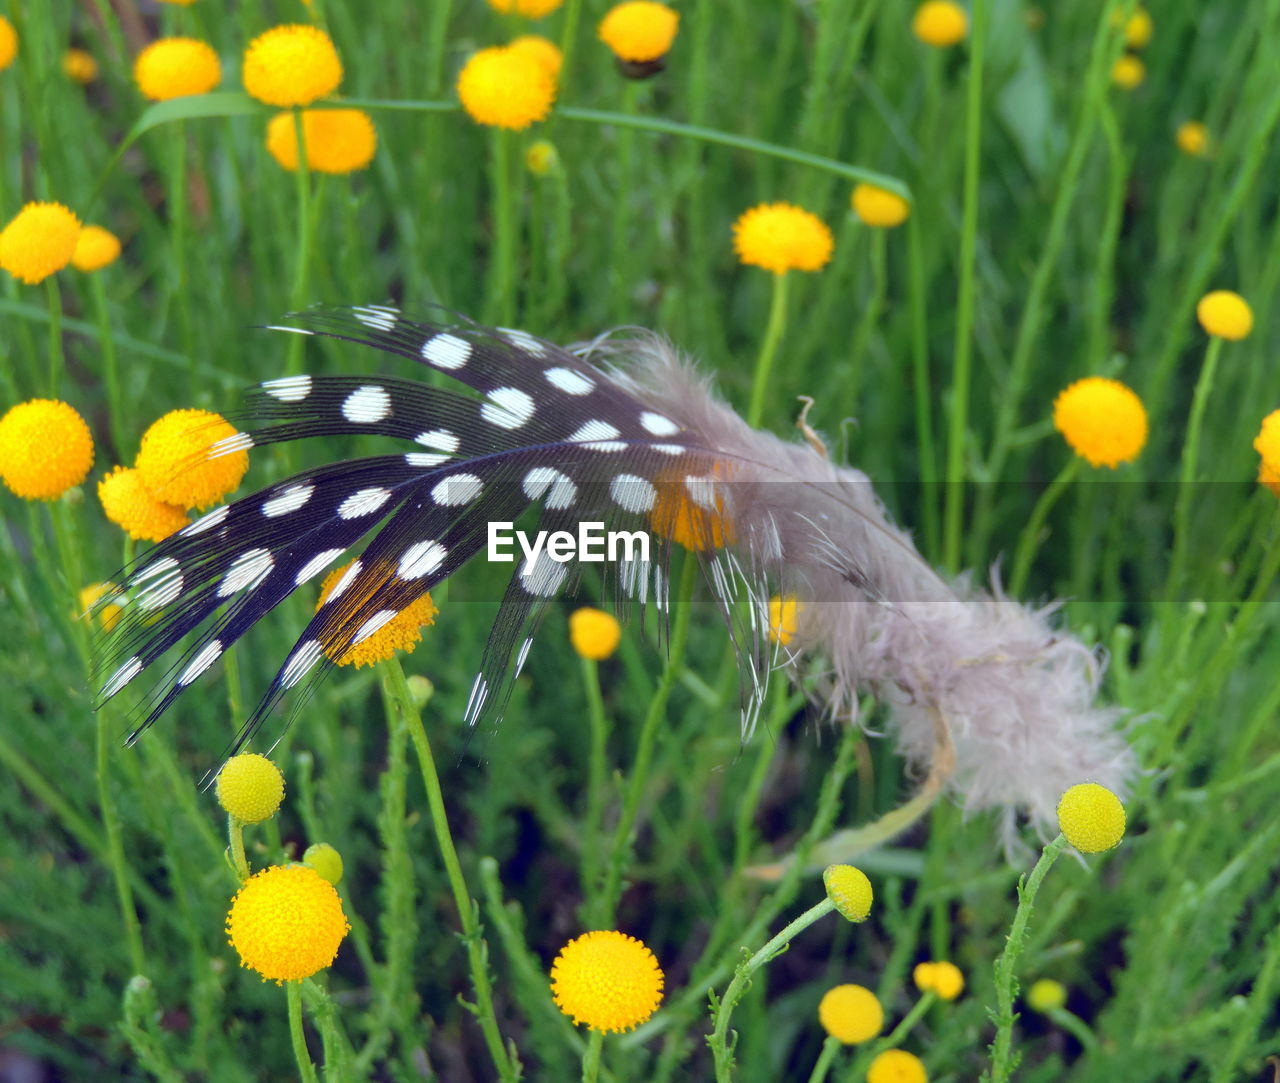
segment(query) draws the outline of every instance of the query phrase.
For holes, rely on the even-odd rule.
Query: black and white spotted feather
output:
[[[1048,824],[1059,792],[1086,777],[1122,791],[1134,765],[1112,712],[1093,706],[1101,661],[1079,641],[1051,626],[1050,615],[935,573],[885,513],[864,474],[832,463],[814,447],[750,429],[667,344],[651,336],[566,350],[520,331],[488,329],[462,321],[413,322],[387,306],[299,314],[278,330],[351,341],[422,364],[464,385],[462,392],[399,377],[289,376],[253,388],[225,451],[308,437],[373,436],[401,442],[401,451],[307,470],[205,515],[140,558],[110,601],[128,603],[103,662],[103,698],[114,696],[182,642],[181,654],[141,706],[135,737],[287,596],[355,551],[355,561],[288,653],[236,741],[240,748],[287,693],[304,693],[343,653],[463,566],[485,546],[489,521],[509,521],[536,507],[540,530],[573,529],[585,519],[619,529],[657,529],[650,561],[619,564],[613,587],[644,604],[668,604],[668,536],[679,534],[665,513],[683,507],[684,543],[696,552],[743,663],[744,729],[750,731],[774,664],[815,675],[834,716],[856,722],[859,694],[873,691],[891,706],[896,742],[913,764],[926,770],[937,753],[935,718],[947,717],[957,757],[950,787],[971,810],[994,807]],[[469,726],[500,715],[543,605],[574,584],[574,567],[544,555],[516,565],[462,720]],[[780,590],[800,599],[798,637],[780,654],[765,635],[768,598]]]

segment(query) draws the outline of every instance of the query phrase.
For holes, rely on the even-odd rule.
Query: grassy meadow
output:
[[[678,0],[679,29],[660,69],[632,79],[596,33],[608,3],[568,0],[537,20],[475,0],[279,0],[264,4],[0,0],[17,52],[0,73],[0,220],[51,200],[120,238],[120,257],[91,273],[67,266],[34,285],[0,274],[0,413],[31,399],[63,399],[89,423],[95,460],[85,481],[47,502],[0,491],[0,1080],[596,1080],[1071,1081],[1272,1080],[1280,1068],[1280,816],[1280,638],[1274,637],[1280,506],[1260,477],[1255,437],[1280,398],[1280,0],[1210,5],[1148,0],[1149,41],[1134,0],[968,0],[964,40],[934,47],[913,34],[914,5],[883,0]],[[657,330],[690,353],[737,410],[795,440],[801,395],[833,458],[867,472],[891,514],[937,568],[1000,581],[1022,602],[1061,601],[1058,624],[1108,656],[1098,702],[1115,707],[1139,768],[1123,796],[1128,826],[1118,849],[1081,857],[1023,823],[1012,846],[994,812],[965,816],[953,791],[922,802],[871,686],[857,727],[826,717],[778,673],[755,734],[743,740],[735,659],[704,588],[662,628],[654,612],[624,614],[618,650],[597,662],[574,651],[568,616],[601,600],[592,584],[550,606],[501,724],[476,735],[460,725],[506,573],[475,565],[433,595],[440,612],[416,650],[372,668],[338,670],[298,712],[278,711],[254,745],[284,772],[279,814],[241,830],[201,786],[314,612],[315,587],[299,589],[131,747],[125,706],[98,709],[90,670],[101,617],[84,618],[78,595],[147,549],[104,516],[97,485],[163,414],[188,407],[233,414],[243,387],[298,372],[442,379],[393,356],[262,329],[314,303],[445,308],[568,345],[627,324]],[[275,108],[245,94],[241,58],[257,34],[293,22],[323,26],[341,56],[343,105],[365,109],[377,131],[373,160],[348,174],[283,168],[265,145]],[[296,861],[315,842],[336,847],[346,868],[337,888],[350,928],[331,967],[281,986],[242,966],[224,925],[242,873]],[[618,1034],[576,1025],[555,1006],[548,973],[559,950],[587,930],[617,930],[645,942],[666,976],[657,1014]],[[516,131],[478,122],[458,103],[457,77],[473,53],[534,32],[563,50],[551,114]],[[1146,406],[1146,443],[1114,468],[1090,466],[1054,427],[1054,399],[1075,380],[1122,380]],[[733,223],[754,205],[802,206],[830,228],[835,250],[821,268],[774,274],[735,255]],[[221,63],[214,90],[155,103],[142,96],[132,66],[145,45],[166,35],[206,41]],[[240,497],[310,465],[386,449],[366,439],[254,448]],[[875,1034],[846,1046],[818,1021],[823,994],[848,982],[874,991],[885,1015]],[[865,922],[825,912],[821,864],[849,860],[869,877],[875,900]],[[1252,332],[1235,341],[1205,333],[1196,305],[1210,290],[1236,290],[1252,307]],[[910,200],[902,225],[870,226],[850,209],[861,181]],[[822,841],[908,806],[902,830],[844,854]],[[945,959],[965,977],[954,999],[917,988],[916,964]],[[69,48],[87,52],[97,71],[67,74]],[[890,1047],[918,1057],[893,1075]]]

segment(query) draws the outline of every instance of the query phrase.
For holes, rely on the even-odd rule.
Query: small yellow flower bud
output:
[[[1061,797],[1057,810],[1060,830],[1070,844],[1083,853],[1099,853],[1115,847],[1124,835],[1126,823],[1125,811],[1118,797],[1108,789],[1096,783],[1082,783],[1070,787]]]
[[[862,871],[851,865],[841,864],[828,866],[823,873],[823,880],[828,895],[838,912],[850,922],[863,922],[869,915],[873,900],[873,890],[870,881]]]
[[[303,863],[313,869],[325,880],[335,885],[341,881],[344,871],[344,864],[340,853],[332,846],[326,843],[316,843],[308,847],[303,855]]]
[[[279,808],[284,795],[284,779],[278,767],[264,756],[254,753],[236,755],[225,763],[217,778],[215,789],[218,800],[223,809],[242,823],[250,824],[264,821],[274,815]]]

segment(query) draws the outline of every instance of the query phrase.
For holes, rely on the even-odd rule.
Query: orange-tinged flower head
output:
[[[428,592],[423,595],[398,611],[383,609],[372,615],[356,633],[352,642],[327,644],[324,651],[338,666],[370,666],[392,657],[397,650],[412,651],[421,640],[421,628],[432,626],[438,611]],[[356,568],[357,560],[331,571],[322,582],[317,607],[317,612],[334,596],[334,604],[340,604],[347,613],[353,613],[374,594],[389,583],[396,580],[395,566],[388,564],[384,575],[358,578],[361,568]]]
[[[247,448],[252,446],[251,438],[239,432],[218,414],[198,409],[182,409],[169,412],[155,422],[143,435],[136,464],[143,482],[156,498],[188,510],[206,508],[218,502],[239,485],[249,466]]]
[[[300,864],[265,868],[246,880],[232,901],[226,924],[230,944],[237,950],[242,965],[259,973],[263,978],[279,982],[302,980],[331,965],[349,928],[336,888],[310,867]]]
[[[798,631],[801,604],[793,594],[785,596],[772,596],[768,604],[768,623],[767,632],[769,640],[785,647],[792,642]]]
[[[501,13],[512,13],[529,18],[541,18],[553,12],[562,6],[564,0],[488,0],[490,7]]]
[[[358,109],[315,109],[303,111],[302,118],[308,166],[313,171],[331,174],[345,174],[366,168],[374,158],[377,142],[376,130],[368,113]],[[298,164],[295,120],[292,111],[278,114],[269,123],[265,145],[273,158],[285,169],[294,171]]]
[[[590,607],[582,607],[573,612],[569,619],[570,640],[576,652],[585,659],[602,660],[611,656],[617,648],[621,640],[621,627],[616,617],[604,611]]]
[[[242,69],[242,82],[249,95],[268,104],[283,107],[306,105],[332,94],[341,82],[344,69],[330,36],[319,28],[308,24],[289,24],[272,28],[252,40],[245,51]]]
[[[71,262],[76,269],[85,272],[93,272],[109,265],[119,257],[121,250],[121,243],[115,235],[103,227],[91,224],[83,226],[78,237]]]
[[[0,420],[0,479],[15,494],[27,500],[54,500],[82,482],[88,474],[94,460],[94,448],[91,433],[83,418],[67,403],[55,400],[35,399],[12,407]]]
[[[879,1034],[883,1026],[884,1016],[883,1009],[878,999],[871,990],[857,984],[842,984],[829,989],[820,1002],[818,1011],[819,1021],[828,1034],[845,1044],[858,1044],[869,1040]]]
[[[99,66],[94,56],[86,50],[79,48],[70,48],[64,53],[62,65],[65,74],[74,81],[84,85],[91,83],[99,76]]]
[[[743,264],[758,266],[777,274],[783,274],[790,270],[817,271],[830,260],[834,245],[830,229],[816,216],[794,205],[779,202],[759,205],[741,214],[733,226],[735,252]]]
[[[711,476],[677,476],[665,478],[658,483],[656,496],[649,518],[651,530],[691,551],[704,552],[733,544],[736,538],[726,487],[723,482],[729,478],[728,466],[718,466]]]
[[[0,233],[0,267],[26,284],[36,284],[70,264],[82,226],[78,217],[66,207],[57,202],[32,202],[26,204]]]
[[[555,81],[548,73],[543,62],[533,58],[527,50],[515,50],[509,47],[493,47],[479,50],[465,64],[458,77],[457,92],[465,110],[477,123],[518,131],[546,118],[550,111],[556,95]]]
[[[662,999],[664,976],[656,958],[643,942],[617,931],[592,931],[572,940],[561,949],[551,968],[552,992],[557,1007],[575,1022],[603,1032],[627,1031],[649,1019],[657,1009]]]
[[[109,633],[116,627],[124,610],[124,606],[116,602],[108,602],[99,606],[98,604],[103,598],[114,594],[116,590],[115,586],[107,581],[88,585],[80,590],[78,598],[81,617],[87,620],[91,614],[96,615],[103,629]]]
[[[669,52],[674,41],[679,26],[679,14],[668,5],[650,0],[630,0],[615,6],[608,11],[598,27],[598,36],[621,61],[644,64],[659,60]]]
[[[1148,432],[1147,413],[1140,398],[1120,381],[1099,377],[1089,377],[1072,383],[1058,395],[1054,404],[1054,424],[1072,449],[1092,465],[1112,468],[1134,460],[1145,445]]]
[[[206,93],[214,89],[221,81],[221,67],[217,54],[209,44],[200,40],[183,37],[172,37],[158,40],[145,48],[134,63],[134,78],[144,96],[150,100],[159,101]]]
[[[511,41],[508,48],[531,58],[541,65],[553,81],[558,79],[563,63],[563,55],[558,46],[548,39],[539,35],[530,34],[520,36]]]
[[[6,69],[13,63],[18,51],[18,38],[15,30],[9,19],[0,15],[0,70]]]
[[[187,512],[182,508],[157,499],[144,484],[140,472],[133,468],[117,466],[98,483],[98,495],[107,518],[120,527],[133,539],[154,542],[160,542],[188,524]]]
[[[950,0],[929,0],[917,9],[912,22],[913,33],[922,42],[936,48],[945,48],[953,46],[964,40],[968,33],[969,23],[967,13],[961,5]]]
[[[853,190],[851,197],[852,208],[859,219],[865,224],[874,228],[894,228],[906,221],[910,213],[910,203],[901,196],[891,191],[866,183],[859,183]]]

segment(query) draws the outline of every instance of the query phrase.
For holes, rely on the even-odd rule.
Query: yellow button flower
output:
[[[859,219],[866,225],[877,228],[892,228],[900,225],[908,219],[910,212],[910,203],[898,194],[867,183],[859,183],[853,190],[851,198],[852,208]]]
[[[563,63],[563,56],[558,46],[548,39],[539,35],[530,34],[517,37],[509,44],[508,48],[531,58],[541,65],[553,81],[558,79]]]
[[[0,233],[0,267],[26,284],[36,284],[70,264],[82,226],[77,216],[60,203],[33,202],[25,205]]]
[[[1185,122],[1179,126],[1175,134],[1175,141],[1180,150],[1190,156],[1204,156],[1208,153],[1210,141],[1207,128],[1203,123],[1192,120]]]
[[[963,974],[957,966],[947,961],[922,962],[913,969],[913,980],[920,991],[932,991],[940,998],[948,1001],[956,999],[963,990],[965,983]]]
[[[867,920],[873,901],[873,890],[869,879],[860,869],[848,864],[829,865],[823,872],[823,881],[828,895],[838,913],[849,921],[857,923]]]
[[[119,257],[121,250],[121,244],[117,237],[105,228],[97,225],[85,225],[78,236],[71,262],[76,269],[85,272],[93,272],[109,265]]]
[[[1128,90],[1134,89],[1141,85],[1145,79],[1146,69],[1141,59],[1131,54],[1124,54],[1115,61],[1112,68],[1111,76],[1113,83],[1122,88]]]
[[[62,65],[64,73],[75,82],[86,85],[94,81],[98,76],[99,70],[97,62],[93,55],[84,49],[76,48],[70,48],[64,53]]]
[[[344,871],[344,862],[339,852],[328,843],[317,843],[309,846],[303,854],[303,863],[314,869],[323,879],[335,885],[341,881]]]
[[[218,414],[198,409],[185,409],[170,412],[155,422],[143,435],[136,465],[144,484],[156,498],[188,510],[212,506],[237,487],[248,469],[247,447],[251,446],[250,438],[240,433]]]
[[[786,596],[772,596],[768,604],[768,622],[767,633],[770,641],[785,647],[791,643],[796,636],[801,606],[797,598],[791,594]]]
[[[562,6],[564,0],[488,0],[490,7],[497,11],[505,14],[512,13],[530,18],[540,18],[553,12]]]
[[[558,152],[553,144],[546,140],[538,140],[529,145],[525,153],[525,164],[527,169],[536,176],[543,177],[550,175],[559,168],[560,162]]]
[[[368,114],[358,109],[315,109],[302,112],[308,166],[313,171],[331,174],[344,174],[367,168],[375,154],[377,142],[376,130]],[[291,172],[297,168],[297,144],[294,113],[286,112],[278,115],[269,122],[266,140],[267,149],[278,164]]]
[[[659,60],[669,52],[678,29],[679,14],[665,4],[646,0],[632,0],[615,6],[608,11],[598,27],[598,36],[621,61],[644,64]]]
[[[0,70],[6,69],[13,63],[18,51],[18,40],[16,32],[10,20],[0,15]]]
[[[15,495],[28,500],[54,500],[83,481],[91,469],[94,459],[94,448],[91,433],[83,418],[67,403],[55,400],[36,399],[12,407],[0,420],[0,479]]]
[[[707,480],[707,493],[694,494],[685,477],[679,475],[659,480],[657,487],[657,498],[649,516],[650,527],[662,537],[670,539],[690,551],[704,552],[736,542],[736,532],[721,484],[730,477],[730,470],[723,464],[717,464]]]
[[[306,105],[332,94],[338,87],[343,75],[343,67],[331,38],[320,28],[305,24],[290,24],[275,27],[254,38],[246,49],[242,69],[242,82],[249,95],[268,104],[283,107]]]
[[[1030,987],[1026,995],[1026,1002],[1033,1010],[1043,1013],[1047,1013],[1065,1006],[1067,998],[1067,989],[1059,982],[1052,979],[1043,978],[1034,982]]]
[[[613,615],[591,607],[583,607],[572,613],[569,619],[570,640],[577,653],[585,659],[602,660],[612,656],[621,639],[621,626]]]
[[[242,965],[261,974],[264,978],[279,982],[305,979],[331,964],[349,928],[336,888],[307,865],[271,866],[248,878],[234,898],[226,922],[229,941],[239,954]]]
[[[890,1049],[879,1054],[870,1064],[866,1078],[867,1083],[928,1083],[928,1076],[923,1064],[915,1055],[901,1049]]]
[[[1146,47],[1152,39],[1154,30],[1154,22],[1149,12],[1142,8],[1138,8],[1125,21],[1123,11],[1116,11],[1112,17],[1112,26],[1119,26],[1124,19],[1124,37],[1126,46],[1131,49],[1140,50]]]
[[[285,789],[284,778],[278,766],[266,757],[255,753],[245,753],[231,757],[222,767],[217,777],[215,787],[218,802],[227,813],[242,823],[253,824],[264,821],[275,815],[283,800]]]
[[[372,628],[357,631],[357,642],[335,646],[325,651],[337,665],[361,668],[391,658],[397,650],[412,651],[421,640],[421,628],[431,626],[439,610],[427,593]],[[343,589],[343,603],[351,613],[375,591],[386,584],[394,576],[389,572],[388,577],[366,580],[357,596],[348,586]],[[354,562],[350,562],[329,573],[322,582],[316,611],[326,603],[330,595]],[[370,619],[377,622],[381,612]]]
[[[1125,811],[1118,797],[1108,789],[1096,783],[1081,783],[1071,787],[1061,796],[1057,810],[1060,830],[1070,844],[1082,853],[1100,853],[1115,847],[1122,840],[1126,825]]]
[[[553,997],[558,1008],[575,1022],[603,1032],[618,1032],[630,1030],[651,1017],[661,1002],[665,977],[653,953],[641,941],[616,931],[591,931],[565,944],[555,959],[551,971]]]
[[[1092,465],[1112,468],[1134,460],[1144,447],[1148,432],[1147,414],[1141,400],[1132,390],[1118,381],[1100,377],[1089,377],[1073,383],[1058,395],[1054,404],[1054,425],[1074,451]]]
[[[743,264],[758,266],[777,274],[783,274],[790,270],[817,271],[830,260],[834,246],[832,234],[827,225],[814,215],[794,205],[780,202],[759,205],[741,214],[733,226],[735,252]]]
[[[478,123],[513,130],[522,130],[535,122],[543,120],[549,114],[556,95],[555,81],[548,74],[543,64],[524,51],[517,51],[507,47],[490,47],[475,53],[465,64],[458,77],[457,91],[465,111]]]
[[[1275,495],[1280,496],[1280,409],[1272,412],[1262,421],[1259,433],[1253,442],[1253,447],[1261,457],[1258,481],[1271,490]]]
[[[184,509],[157,499],[146,487],[137,469],[118,466],[98,483],[98,495],[107,519],[121,527],[132,539],[156,542],[162,541],[190,522]]]
[[[1233,341],[1243,340],[1250,334],[1253,324],[1253,316],[1250,306],[1239,294],[1228,290],[1218,290],[1207,294],[1198,301],[1196,312],[1198,320],[1207,334]]]
[[[929,0],[917,9],[913,19],[912,28],[914,34],[921,42],[937,48],[951,47],[963,41],[967,35],[969,22],[965,9],[951,0]]]
[[[819,1021],[828,1034],[845,1044],[856,1044],[870,1040],[881,1032],[884,1019],[883,1009],[875,994],[866,988],[855,984],[842,984],[827,991],[821,999],[818,1010]]]
[[[147,47],[137,58],[134,65],[134,78],[144,96],[150,100],[159,101],[206,93],[214,89],[221,81],[221,67],[217,55],[210,45],[200,40],[182,37],[159,39]]]
[[[79,592],[80,617],[88,619],[101,599],[115,591],[114,585],[108,582],[89,584]],[[109,633],[116,627],[124,610],[123,606],[114,602],[108,602],[96,610],[96,615],[103,629]]]

